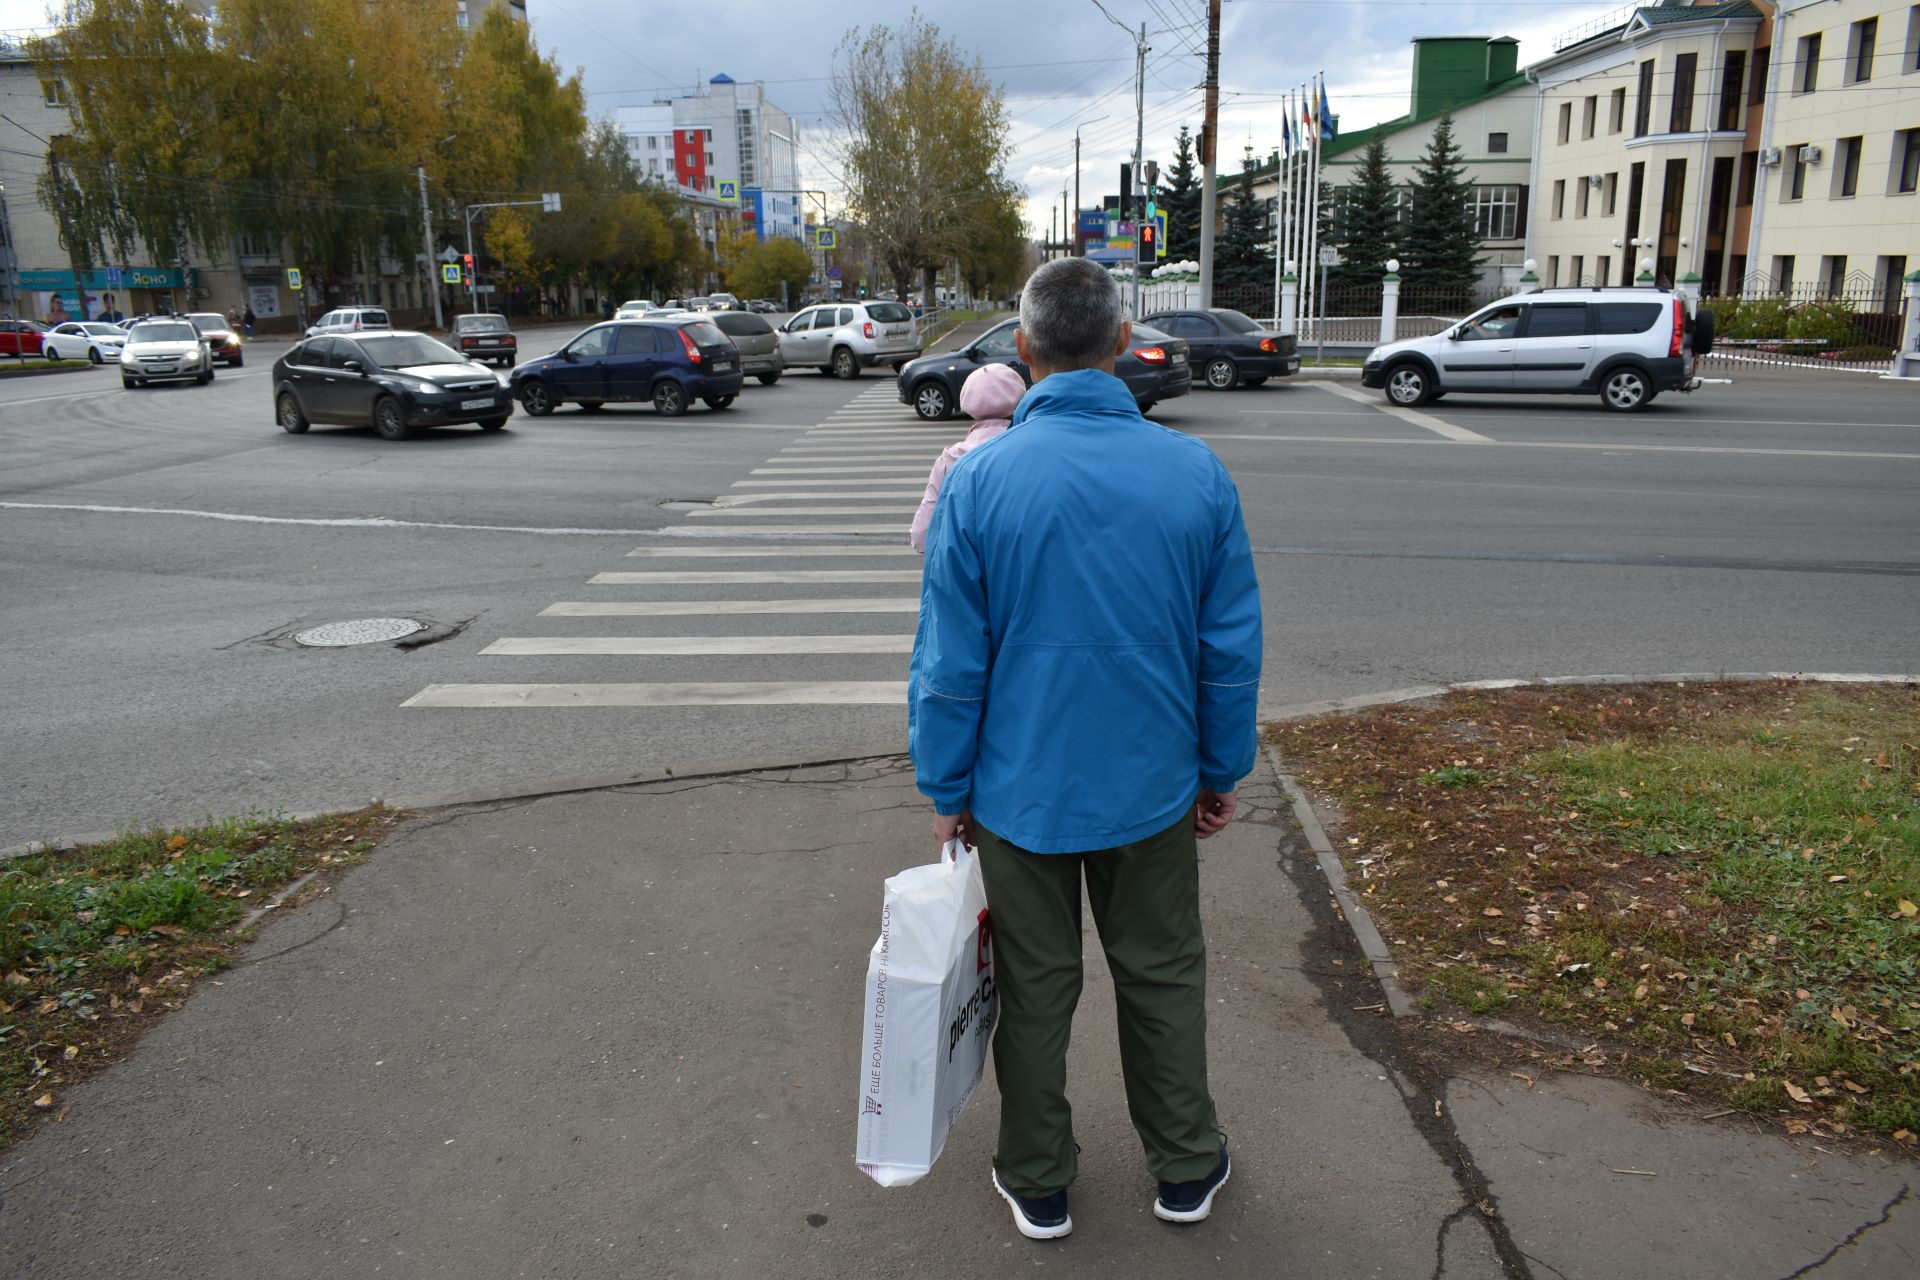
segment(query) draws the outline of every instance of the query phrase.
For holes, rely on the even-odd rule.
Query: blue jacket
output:
[[[1021,848],[1041,854],[1115,848],[1166,829],[1191,807],[1199,787],[1228,791],[1253,768],[1263,627],[1257,582],[1236,488],[1224,466],[1202,441],[1145,421],[1123,381],[1101,371],[1084,370],[1047,376],[1025,396],[1007,431],[964,456],[948,475],[929,533],[909,694],[910,742],[919,788],[943,815],[970,809],[982,826]]]

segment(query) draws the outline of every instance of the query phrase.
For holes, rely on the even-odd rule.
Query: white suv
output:
[[[863,368],[886,363],[896,370],[921,355],[923,346],[912,311],[897,302],[875,301],[864,303],[831,303],[805,309],[776,330],[784,368],[814,367],[844,379],[856,378]]]
[[[1438,335],[1389,343],[1370,352],[1363,366],[1362,385],[1384,390],[1390,403],[1412,407],[1451,393],[1598,394],[1607,410],[1638,412],[1663,391],[1691,391],[1701,384],[1695,373],[1696,360],[1712,350],[1713,313],[1693,307],[1682,294],[1664,289],[1568,287],[1548,289],[1499,300]]]
[[[327,335],[348,335],[365,330],[388,330],[392,328],[387,310],[375,307],[348,307],[336,309],[325,314],[304,332],[307,337]]]

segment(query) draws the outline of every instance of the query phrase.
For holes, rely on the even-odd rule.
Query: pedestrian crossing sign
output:
[[[815,233],[817,247],[824,250],[832,250],[836,248],[836,229],[829,227],[818,227]]]
[[[457,285],[461,282],[461,266],[456,263],[449,263],[441,265],[443,283]]]
[[[734,181],[728,181],[722,180],[717,183],[717,193],[716,197],[720,202],[732,204],[738,202],[738,183]]]
[[[300,268],[288,268],[286,271],[287,285],[290,291],[299,292],[302,288],[302,274]]]

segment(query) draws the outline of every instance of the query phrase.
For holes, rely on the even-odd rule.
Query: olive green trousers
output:
[[[1190,814],[1160,833],[1125,846],[1080,854],[1031,854],[980,828],[976,833],[991,918],[995,975],[1000,1007],[992,1048],[1002,1107],[995,1167],[1009,1191],[1036,1198],[1067,1188],[1077,1175],[1077,1154],[1066,1087],[1066,1061],[1073,1016],[1083,987],[1081,877],[1114,982],[1123,1077],[1131,1117],[1155,1179],[1176,1182],[1204,1178],[1217,1166],[1221,1136],[1206,1073],[1205,942],[1200,921],[1196,839]]]

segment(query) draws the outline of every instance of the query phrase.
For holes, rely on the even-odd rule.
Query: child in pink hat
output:
[[[1010,365],[989,364],[970,374],[962,386],[960,401],[962,412],[975,420],[975,425],[964,439],[948,447],[934,463],[922,501],[910,528],[910,544],[924,554],[926,537],[942,486],[952,466],[966,453],[1005,431],[1009,425],[1009,420],[1027,389],[1025,381]]]

